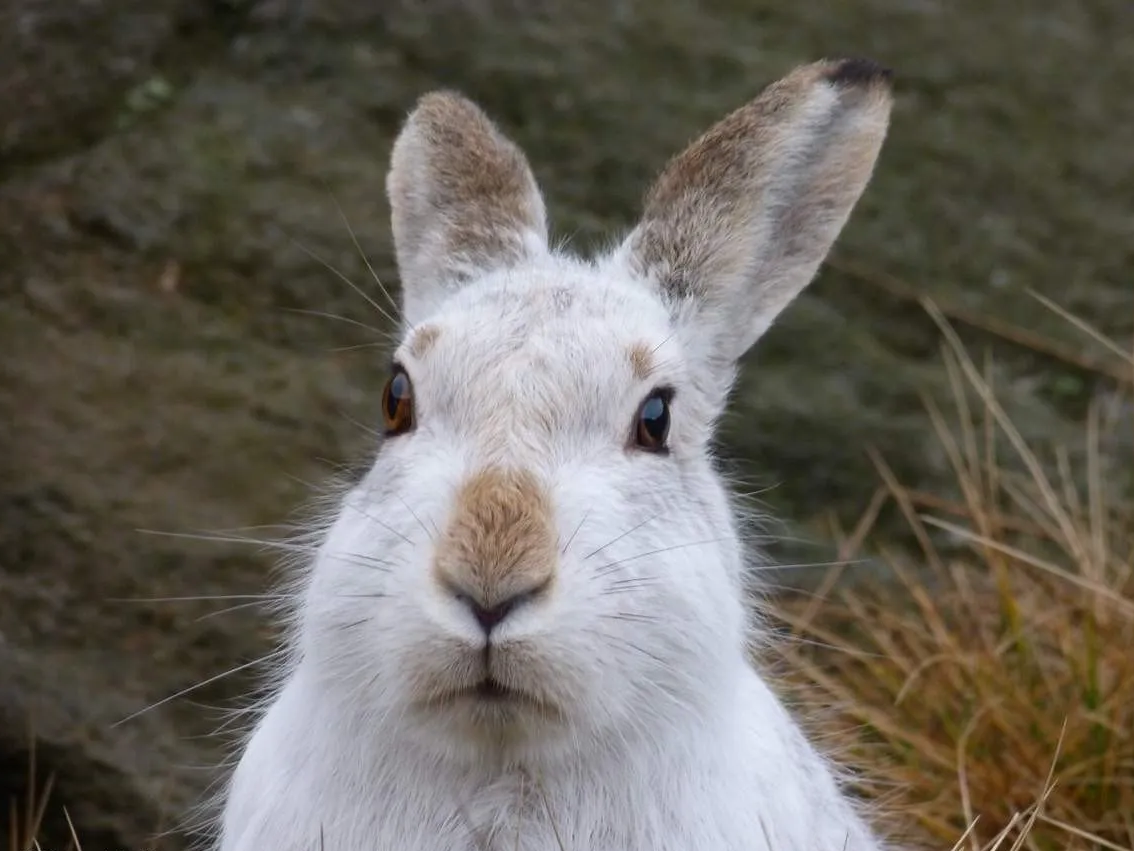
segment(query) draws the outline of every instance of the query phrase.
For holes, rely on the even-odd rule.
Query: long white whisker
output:
[[[337,321],[357,327],[378,335],[390,340],[395,340],[394,336],[388,332],[383,330],[351,318],[323,311],[299,308],[280,308],[283,310],[290,312],[318,317]]]
[[[346,228],[355,247],[374,281],[378,286],[396,315],[400,313],[398,304],[392,297],[380,279],[363,249],[347,216],[336,196],[324,179],[324,186],[335,205],[341,219]],[[395,320],[387,315],[388,319],[396,324]]]
[[[107,602],[146,603],[189,602],[208,601],[233,601],[237,600],[256,601],[261,601],[293,598],[298,595],[290,594],[232,594],[230,595],[205,595],[138,598],[105,598]]]
[[[309,256],[321,264],[329,271],[350,287],[391,324],[396,326],[398,322],[374,299],[348,277],[312,250],[290,235],[288,239]]]
[[[236,674],[277,657],[284,655],[285,651],[277,650],[249,662],[234,667],[215,675],[184,689],[178,691],[112,724],[111,728],[115,728],[136,718],[143,714],[204,687]]]
[[[314,548],[309,544],[303,544],[292,541],[251,538],[233,535],[221,535],[202,533],[184,533],[145,529],[136,529],[136,533],[166,537],[222,543],[254,544],[265,547],[293,551],[309,552]]]
[[[604,575],[612,570],[616,567],[631,561],[679,549],[691,547],[707,545],[720,542],[729,539],[719,537],[713,539],[691,542],[684,544],[655,549],[617,560],[606,564],[597,569],[597,575]]]
[[[345,419],[366,433],[380,440],[386,437],[382,432],[370,426],[356,420],[344,411],[339,411],[340,415]]]
[[[364,343],[333,347],[330,351],[334,353],[343,353],[357,351],[365,349],[382,348],[388,346],[388,343],[380,342],[370,342]]]
[[[781,570],[799,570],[808,569],[829,568],[871,564],[872,560],[868,558],[840,561],[801,563],[788,563],[784,564],[774,563],[753,566],[751,569],[758,572]]]
[[[259,607],[264,605],[265,600],[258,600],[256,601],[243,603],[223,608],[219,610],[204,614],[195,619],[194,622],[202,622],[211,618],[218,617],[238,611]],[[297,599],[297,597],[284,597],[281,599]]]

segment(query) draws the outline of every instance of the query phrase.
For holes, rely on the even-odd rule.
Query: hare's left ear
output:
[[[396,254],[401,279],[404,320],[412,326],[425,318],[445,297],[473,277],[547,251],[546,207],[523,151],[501,133],[479,107],[456,92],[438,91],[421,97],[394,144],[387,181]]]
[[[891,107],[890,72],[866,60],[841,60],[806,64],[765,89],[756,99],[728,116],[670,162],[646,197],[643,218],[610,260],[662,292],[692,356],[709,372],[702,377],[727,392],[737,359],[760,338],[776,317],[812,279],[868,183],[887,130]]]

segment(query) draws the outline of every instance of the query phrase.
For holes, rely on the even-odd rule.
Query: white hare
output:
[[[742,356],[813,277],[868,183],[887,130],[892,100],[889,72],[865,60],[841,60],[800,66],[715,126],[669,164],[647,196],[641,222],[607,255],[584,261],[549,246],[545,205],[525,157],[474,104],[454,93],[431,93],[419,101],[394,145],[388,185],[405,322],[382,399],[385,435],[369,473],[343,498],[299,589],[288,664],[227,785],[218,841],[221,851],[505,851],[863,851],[881,844],[840,789],[836,771],[811,745],[750,662],[744,552],[730,495],[715,468],[709,443]]]

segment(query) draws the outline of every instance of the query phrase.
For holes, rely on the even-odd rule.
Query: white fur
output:
[[[703,356],[705,313],[672,303],[626,245],[593,263],[566,256],[529,235],[527,257],[506,267],[463,271],[464,283],[442,298],[412,274],[403,282],[422,322],[440,331],[427,353],[412,355],[410,327],[395,357],[412,376],[417,428],[381,445],[369,474],[345,497],[304,580],[289,668],[248,742],[228,789],[219,840],[220,851],[476,851],[483,848],[545,851],[867,851],[880,846],[836,784],[835,776],[751,665],[743,586],[745,557],[729,495],[714,467],[709,444],[727,374],[708,374],[716,360]],[[519,609],[493,635],[513,677],[561,711],[558,719],[516,708],[507,723],[487,723],[466,706],[426,709],[413,702],[479,655],[483,637],[465,609],[432,579],[431,558],[461,482],[488,465],[516,466],[534,474],[551,493],[561,556],[552,593]],[[638,405],[653,386],[675,387],[669,455],[655,455],[626,448]],[[646,381],[636,376],[626,352],[640,343],[655,351],[656,367]],[[736,333],[753,340],[787,302],[782,297]],[[807,108],[834,109],[825,95]]]

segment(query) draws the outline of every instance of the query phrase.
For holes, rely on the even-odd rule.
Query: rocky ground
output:
[[[477,98],[528,149],[560,235],[581,248],[632,222],[641,190],[669,153],[793,64],[831,54],[867,54],[896,68],[899,103],[877,175],[822,276],[752,356],[723,436],[724,450],[789,529],[821,542],[823,515],[854,519],[879,483],[865,448],[876,445],[906,482],[932,489],[946,476],[922,400],[950,398],[934,326],[914,299],[925,293],[953,312],[968,343],[995,351],[1002,394],[1028,433],[1061,442],[1100,387],[1097,374],[1075,362],[1099,357],[1091,343],[1025,293],[1031,287],[1125,340],[1134,321],[1130,274],[1134,250],[1134,102],[1129,95],[1134,33],[1127,0],[1019,5],[1001,0],[864,0],[843,4],[657,0],[574,1],[214,0],[8,0],[0,14],[0,648],[0,798],[24,794],[29,724],[43,774],[57,774],[46,840],[60,842],[64,804],[90,848],[141,848],[155,830],[170,830],[162,848],[184,847],[178,819],[214,777],[224,738],[207,738],[254,682],[251,671],[225,678],[116,727],[130,713],[266,652],[273,632],[253,608],[205,618],[221,604],[118,602],[125,598],[262,593],[273,575],[271,554],[137,531],[190,532],[289,522],[333,473],[365,463],[379,377],[372,332],[298,311],[318,311],[381,327],[369,305],[310,254],[365,285],[367,273],[336,207],[339,203],[381,278],[396,285],[383,183],[391,139],[418,93],[445,84]],[[1004,324],[1056,341],[1055,353],[1004,340]]]

